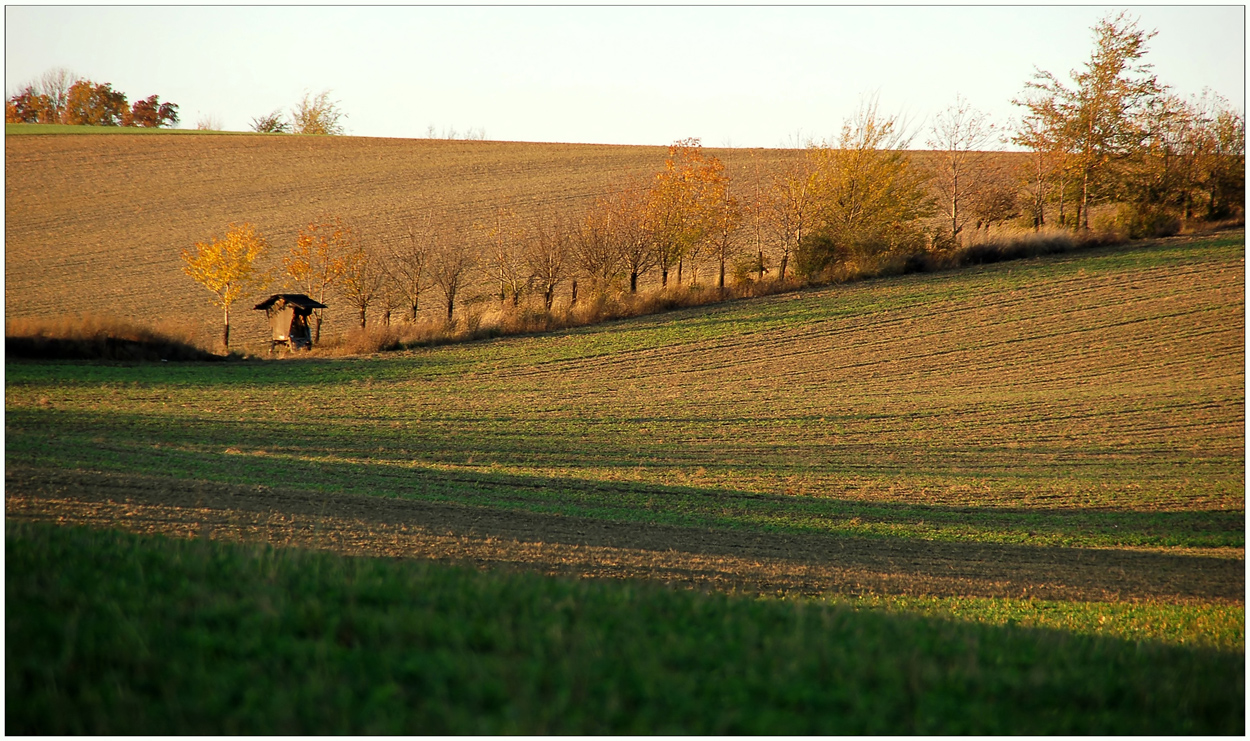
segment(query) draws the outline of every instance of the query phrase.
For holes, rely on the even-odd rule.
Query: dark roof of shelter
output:
[[[311,298],[304,294],[275,294],[253,308],[257,310],[266,310],[272,305],[280,299],[284,300],[288,304],[292,304],[299,308],[308,309],[319,309],[328,308],[327,306]]]

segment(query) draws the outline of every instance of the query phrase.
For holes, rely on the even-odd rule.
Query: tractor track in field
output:
[[[6,519],[113,528],[129,531],[326,550],[352,556],[430,559],[493,568],[518,568],[561,576],[649,579],[684,587],[757,593],[842,594],[879,593],[942,596],[972,596],[1076,600],[1244,603],[1245,579],[1244,551],[1168,553],[1136,550],[1059,548],[727,531],[610,521],[460,505],[353,495],[332,495],[277,488],[230,485],[153,477],[10,466],[5,475]]]

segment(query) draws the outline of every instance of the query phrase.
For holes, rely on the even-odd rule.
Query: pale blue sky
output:
[[[6,7],[6,92],[58,65],[127,93],[131,100],[155,93],[179,105],[184,128],[212,115],[230,130],[247,130],[252,118],[278,108],[289,110],[305,91],[331,90],[345,112],[348,133],[361,136],[424,137],[428,128],[484,129],[488,139],[662,145],[683,137],[701,137],[706,146],[784,146],[798,139],[831,137],[864,96],[877,94],[882,112],[905,114],[924,138],[924,122],[961,95],[1003,125],[1019,113],[1009,101],[1021,93],[1035,66],[1064,76],[1090,57],[1093,25],[1105,15],[1127,9],[1146,30],[1158,30],[1147,57],[1162,81],[1184,96],[1210,87],[1244,109],[1245,17],[1241,6],[897,7],[72,7]]]

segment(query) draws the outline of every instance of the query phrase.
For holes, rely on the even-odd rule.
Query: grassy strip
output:
[[[93,134],[128,135],[259,135],[254,132],[214,131],[195,129],[163,128],[51,124],[23,124],[5,123],[5,136],[26,135],[89,135]]]
[[[840,596],[833,601],[861,610],[873,610],[899,614],[923,615],[996,626],[1015,626],[1059,630],[1074,634],[1110,637],[1133,641],[1154,641],[1194,647],[1202,647],[1245,653],[1245,611],[1243,605],[1200,604],[1181,605],[1150,603],[1108,603],[968,597],[925,597],[870,594],[852,597]]]
[[[134,536],[105,531],[9,523],[6,527],[6,729],[12,733],[423,733],[953,733],[1241,734],[1244,730],[1244,654],[1006,625],[1002,627],[869,610],[815,600],[780,601],[678,591],[643,584],[552,579],[524,573],[486,572],[427,563],[345,558],[302,551]]]

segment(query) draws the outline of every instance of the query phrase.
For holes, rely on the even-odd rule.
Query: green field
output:
[[[220,364],[7,364],[6,461],[11,464],[160,474],[193,479],[432,499],[640,521],[932,539],[1075,546],[1244,547],[1244,318],[1242,242],[1239,237],[1002,265],[934,277],[915,276],[740,302],[560,333],[358,359]]]
[[[914,275],[737,302],[555,333],[353,359],[199,364],[6,363],[7,600],[10,607],[6,655],[9,728],[43,732],[351,732],[1244,733],[1244,232],[1201,238],[1179,238],[931,275]],[[205,538],[301,545],[337,554],[14,525],[14,518]],[[488,571],[340,555],[419,555],[477,563]],[[413,517],[438,515],[448,522],[490,523],[413,534]]]
[[[299,551],[146,538],[48,526],[9,525],[6,529],[6,730],[10,733],[173,734],[697,733],[822,734],[972,733],[1239,734],[1244,728],[1244,654],[1088,636],[1061,630],[986,625],[886,612],[857,611],[841,604],[810,600],[768,600],[668,590],[653,585],[571,580],[386,560],[348,559]]]

